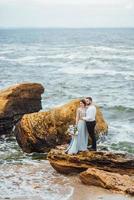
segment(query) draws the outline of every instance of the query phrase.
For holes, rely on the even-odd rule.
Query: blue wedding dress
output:
[[[77,116],[79,120],[77,125],[78,131],[78,135],[76,135],[72,136],[72,139],[69,146],[67,150],[68,154],[76,154],[80,151],[85,151],[87,150],[88,140],[89,135],[87,130],[86,123],[83,119],[82,121],[82,117],[85,117],[86,115],[86,108],[78,108],[77,112]]]

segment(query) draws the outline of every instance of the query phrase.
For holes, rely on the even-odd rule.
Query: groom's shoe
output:
[[[91,148],[89,148],[89,151],[97,151],[97,149]]]

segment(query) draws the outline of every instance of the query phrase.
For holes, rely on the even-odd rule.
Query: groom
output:
[[[95,151],[97,150],[96,143],[95,127],[96,123],[96,108],[92,103],[92,99],[91,97],[87,97],[85,100],[87,105],[86,117],[83,117],[83,120],[87,121],[86,122],[87,129],[90,136],[92,140],[92,146],[91,150]]]

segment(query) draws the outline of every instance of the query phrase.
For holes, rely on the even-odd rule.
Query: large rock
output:
[[[62,150],[60,146],[60,148],[54,149],[51,150],[48,155],[48,159],[53,168],[59,172],[62,173],[68,174],[72,173],[76,173],[84,171],[88,169],[89,168],[94,168],[107,171],[112,172],[123,174],[134,175],[134,157],[129,157],[124,154],[116,154],[109,152],[98,152],[92,151],[82,152],[78,154],[74,155],[70,155],[65,153],[64,148]]]
[[[49,111],[24,115],[17,125],[15,130],[16,136],[16,138],[21,148],[26,152],[45,152],[45,151],[58,145],[66,143],[68,140],[68,135],[66,134],[69,124],[74,124],[75,122],[76,109],[78,108],[79,104],[79,100],[74,100],[62,106],[52,109]],[[96,127],[96,132],[99,133],[103,133],[107,132],[108,127],[99,108],[97,106],[97,114],[96,118],[97,122]]]
[[[0,91],[0,135],[3,134],[9,134],[11,131],[14,125],[21,117],[23,115],[27,113],[37,112],[38,111],[42,108],[41,105],[41,95],[44,91],[44,89],[42,85],[41,84],[33,83],[25,83],[21,84],[18,84],[8,88]]]
[[[80,176],[81,181],[85,184],[91,185],[98,186],[108,189],[116,191],[128,193],[132,195],[134,195],[134,179],[131,177],[127,175],[121,175],[117,173],[113,173],[104,171],[105,170],[100,170],[93,168],[89,168],[89,169],[81,173]]]

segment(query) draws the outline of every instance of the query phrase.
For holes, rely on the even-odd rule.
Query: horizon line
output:
[[[51,27],[47,26],[49,27],[45,26],[47,27],[43,26],[38,26],[40,27],[36,26],[0,26],[0,29],[133,29],[134,27],[134,26],[127,26],[129,27],[125,26],[122,26],[118,27],[120,26],[106,27],[80,27],[82,26],[78,27],[73,27],[69,26],[71,27],[65,26],[66,27],[62,26],[49,26]]]

